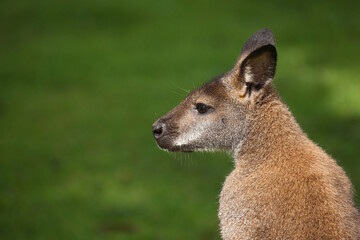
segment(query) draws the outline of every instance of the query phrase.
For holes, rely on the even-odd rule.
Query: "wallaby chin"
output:
[[[190,153],[195,151],[197,150],[192,147],[193,146],[185,145],[175,146],[167,147],[161,147],[159,144],[159,147],[163,150],[171,152],[179,152]]]
[[[354,201],[352,186],[350,181],[341,167],[319,147],[311,141],[301,129],[288,109],[271,85],[275,75],[277,56],[274,36],[270,30],[262,29],[249,38],[244,45],[238,60],[233,69],[189,94],[180,104],[156,121],[153,125],[153,134],[159,147],[169,151],[184,152],[218,150],[232,151],[235,163],[235,168],[226,179],[220,195],[219,215],[222,239],[360,239],[360,215]]]

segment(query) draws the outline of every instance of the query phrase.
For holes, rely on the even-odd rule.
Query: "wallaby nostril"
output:
[[[162,127],[161,126],[159,127],[155,129],[154,129],[153,133],[155,134],[153,135],[161,135],[162,133]]]
[[[153,134],[155,138],[159,138],[163,135],[164,129],[164,124],[159,124],[153,127]]]

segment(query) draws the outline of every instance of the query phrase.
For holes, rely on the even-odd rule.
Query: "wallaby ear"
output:
[[[252,35],[245,43],[243,47],[237,64],[236,65],[239,71],[238,80],[244,84],[253,86],[258,89],[272,81],[275,75],[276,66],[277,60],[277,54],[275,46],[275,39],[273,34],[271,30],[267,29],[261,29]]]

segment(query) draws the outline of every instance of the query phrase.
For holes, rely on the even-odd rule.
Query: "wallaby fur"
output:
[[[180,151],[187,152],[205,150],[225,150],[231,152],[235,163],[235,168],[226,179],[221,192],[218,216],[220,221],[222,239],[360,239],[360,215],[354,201],[352,185],[342,168],[327,154],[307,137],[277,93],[271,82],[275,75],[277,56],[274,36],[270,30],[262,29],[254,34],[244,45],[239,58],[233,69],[189,94],[179,105],[155,122],[153,126],[153,133],[160,148],[171,151]]]

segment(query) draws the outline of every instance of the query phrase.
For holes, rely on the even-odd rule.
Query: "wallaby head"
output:
[[[360,239],[360,214],[354,203],[351,183],[344,172],[333,159],[307,137],[279,97],[271,83],[274,78],[277,59],[274,36],[270,30],[264,29],[257,32],[246,41],[236,64],[230,71],[206,84],[188,95],[179,105],[155,122],[153,126],[153,134],[160,148],[171,151],[226,150],[232,152],[235,162],[235,168],[225,180],[220,196],[218,216],[220,220],[221,236],[225,239]]]
[[[233,151],[245,141],[249,130],[259,114],[261,102],[273,98],[278,98],[271,84],[276,70],[277,55],[273,33],[267,29],[262,29],[250,37],[244,45],[237,62],[233,68],[228,72],[204,85],[191,93],[176,107],[156,121],[153,125],[153,134],[160,148],[171,151],[181,151],[185,152],[203,150],[224,150]]]

